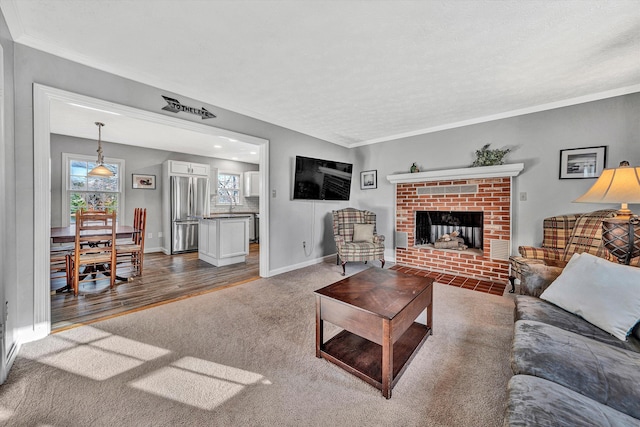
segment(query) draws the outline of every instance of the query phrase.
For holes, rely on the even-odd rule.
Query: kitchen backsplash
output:
[[[242,200],[242,204],[233,207],[233,212],[248,212],[259,213],[259,197],[250,197],[244,198],[243,196]],[[216,204],[216,198],[214,194],[211,198],[211,213],[227,213],[231,210],[228,205],[221,206]]]

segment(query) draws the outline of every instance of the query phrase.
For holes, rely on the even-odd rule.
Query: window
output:
[[[105,159],[105,166],[115,173],[113,177],[106,177],[89,176],[88,172],[96,166],[95,157],[73,154],[63,153],[63,166],[64,172],[63,176],[62,219],[63,225],[75,224],[75,213],[79,208],[97,210],[116,211],[118,218],[123,210],[123,186],[124,160],[118,159]]]
[[[240,174],[220,172],[218,174],[218,181],[217,204],[222,205],[236,205],[240,204]]]

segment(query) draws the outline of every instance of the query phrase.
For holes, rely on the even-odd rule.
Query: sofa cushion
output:
[[[373,224],[353,224],[354,231],[353,234],[353,242],[373,242],[374,229],[375,225]]]
[[[516,375],[511,378],[508,385],[508,401],[505,414],[504,426],[573,426],[577,427],[608,426],[640,426],[640,421],[612,408],[594,401],[580,394],[552,382],[536,377],[525,375]]]
[[[518,320],[515,324],[515,329],[511,360],[513,373],[537,376],[564,386],[633,417],[640,418],[640,367],[640,353],[614,347],[550,325],[535,321]]]
[[[622,341],[601,329],[581,318],[567,311],[548,302],[535,297],[524,295],[516,295],[515,320],[533,320],[548,324],[607,344],[637,352],[640,352],[640,340],[634,336],[630,336],[627,341]]]
[[[625,340],[635,326],[640,320],[640,269],[633,267],[617,264],[587,253],[574,254],[558,278],[542,293],[540,297],[568,311],[576,314],[620,339]]]

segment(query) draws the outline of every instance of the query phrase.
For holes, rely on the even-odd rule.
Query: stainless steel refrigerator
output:
[[[205,177],[170,176],[171,214],[171,254],[178,253],[196,251],[198,248],[198,219],[210,215],[210,196],[209,179]]]

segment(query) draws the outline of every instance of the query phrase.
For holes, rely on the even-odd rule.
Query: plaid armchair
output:
[[[333,232],[338,254],[337,259],[342,265],[342,275],[345,275],[345,266],[347,262],[359,261],[380,260],[383,268],[385,263],[384,256],[384,236],[376,234],[376,214],[372,212],[364,210],[359,210],[352,208],[345,208],[345,209],[333,211]],[[359,227],[370,223],[371,227]],[[354,242],[354,233],[357,240]],[[367,233],[371,230],[371,234]]]
[[[563,267],[570,259],[573,254],[586,252],[616,262],[615,258],[611,256],[602,243],[602,221],[607,218],[614,217],[616,213],[616,209],[610,209],[581,214],[572,214],[556,216],[544,219],[543,224],[543,241],[541,247],[521,246],[518,249],[521,256],[510,256],[510,280],[512,288],[510,292],[514,291],[514,279],[522,280],[522,274],[525,264],[546,264]]]

